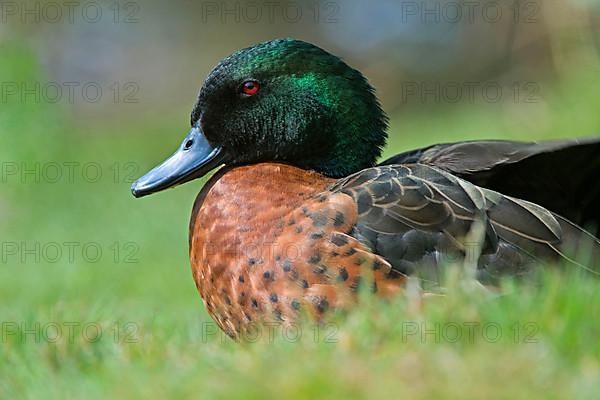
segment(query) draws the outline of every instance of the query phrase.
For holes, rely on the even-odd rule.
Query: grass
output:
[[[600,344],[597,339],[600,323],[596,317],[600,311],[598,283],[577,275],[548,274],[540,287],[508,287],[509,294],[493,298],[476,296],[457,290],[442,298],[435,298],[416,308],[403,297],[392,303],[368,302],[355,312],[317,331],[303,324],[300,341],[293,343],[276,330],[272,342],[264,329],[261,342],[251,344],[237,344],[217,334],[206,335],[207,319],[190,289],[191,285],[173,278],[168,284],[171,291],[189,293],[188,303],[169,298],[153,299],[154,293],[140,293],[137,301],[125,300],[133,294],[120,291],[123,300],[108,297],[120,293],[112,288],[98,287],[103,275],[99,270],[88,284],[75,282],[82,295],[70,297],[58,294],[49,286],[47,296],[56,300],[24,309],[29,300],[11,313],[29,329],[58,321],[63,330],[63,338],[52,344],[55,335],[41,329],[36,333],[18,332],[7,336],[3,344],[0,393],[3,398],[103,398],[107,396],[165,398],[194,397],[219,398],[312,397],[385,398],[405,395],[418,398],[508,398],[593,398],[600,378]],[[96,341],[96,330],[84,333],[81,327],[86,322],[94,322],[102,328],[102,336]],[[78,322],[71,339],[67,337],[66,322]],[[126,322],[133,322],[136,330],[123,327]],[[119,335],[115,337],[115,322],[120,322]]]
[[[180,139],[165,132],[185,132],[186,111],[154,117],[126,118],[89,125],[73,122],[61,105],[9,102],[0,109],[0,156],[4,167],[17,163],[18,175],[3,175],[0,197],[2,264],[0,271],[0,313],[2,325],[0,349],[0,398],[183,398],[188,397],[233,398],[368,398],[595,398],[600,377],[600,282],[574,272],[545,274],[539,286],[506,283],[504,296],[479,296],[454,287],[445,298],[429,298],[423,305],[404,296],[389,304],[367,298],[354,312],[334,318],[335,325],[320,328],[318,341],[309,325],[303,325],[301,339],[294,344],[277,333],[271,342],[264,330],[261,342],[241,345],[207,332],[212,326],[193,284],[187,258],[187,225],[192,202],[203,182],[198,181],[147,199],[136,200],[129,194],[130,172],[137,176],[171,151]],[[600,126],[598,82],[582,72],[580,78],[557,86],[541,104],[523,106],[540,124],[514,113],[514,105],[467,104],[430,113],[408,109],[392,117],[392,137],[386,155],[433,142],[486,137],[533,139],[591,134]],[[103,175],[95,183],[78,168],[71,182],[65,175],[55,183],[21,174],[24,162],[29,169],[55,162],[97,163]],[[32,55],[18,47],[2,48],[0,74],[10,80],[42,79]],[[101,249],[102,256],[82,252],[84,247]],[[476,324],[471,337],[467,324]],[[58,327],[63,336],[54,339]],[[462,338],[455,340],[457,326]],[[67,252],[74,245],[73,257]]]

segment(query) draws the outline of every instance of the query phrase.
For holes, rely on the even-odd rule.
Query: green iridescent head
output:
[[[192,113],[192,125],[199,123],[209,141],[223,146],[232,158],[232,163],[244,163],[277,160],[289,162],[303,168],[312,169],[333,177],[341,177],[374,164],[385,142],[385,118],[371,87],[361,73],[347,65],[337,57],[309,43],[291,39],[280,39],[263,43],[241,50],[226,58],[211,72],[201,90],[198,101]],[[244,94],[245,85],[257,92],[253,95]]]
[[[203,162],[200,168],[187,171],[184,178],[171,179],[168,186],[163,182],[139,182],[137,190],[134,183],[134,195],[144,195],[200,176],[218,164],[237,165],[266,161],[282,161],[307,169],[314,170],[331,177],[341,177],[374,165],[386,140],[386,118],[370,85],[360,72],[350,67],[339,58],[312,44],[292,39],[277,39],[240,50],[221,61],[209,75],[201,89],[191,116],[192,130],[177,152],[188,152],[187,159],[196,152],[211,160]],[[166,167],[162,164],[160,172],[164,174]]]

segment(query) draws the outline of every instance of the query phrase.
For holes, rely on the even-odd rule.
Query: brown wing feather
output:
[[[485,228],[485,237],[483,241],[483,255],[478,262],[482,270],[511,273],[528,269],[530,265],[544,261],[563,259],[588,268],[589,260],[581,259],[568,249],[573,243],[584,241],[588,244],[577,243],[577,248],[587,247],[590,252],[598,252],[600,248],[598,240],[577,226],[538,205],[479,187],[437,168],[421,164],[409,164],[377,167],[363,171],[337,182],[330,190],[350,195],[357,204],[359,212],[357,224],[353,234],[372,250],[390,262],[393,268],[403,273],[413,273],[427,263],[437,266],[465,252],[465,241],[475,221],[481,221]]]
[[[524,142],[487,140],[440,144],[399,154],[384,161],[380,165],[415,163],[427,164],[447,171],[476,185],[497,191],[501,193],[533,202],[561,215],[582,226],[591,225],[592,229],[600,228],[600,209],[596,206],[600,201],[600,186],[597,178],[600,174],[600,136],[586,138],[533,142]]]

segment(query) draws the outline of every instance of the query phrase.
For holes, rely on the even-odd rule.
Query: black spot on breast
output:
[[[298,226],[295,228],[295,232],[299,234],[303,232],[303,228],[302,226]]]
[[[318,227],[325,226],[327,223],[327,217],[325,213],[321,212],[316,212],[310,215],[311,220],[312,218],[313,226]]]
[[[345,236],[341,235],[333,235],[330,242],[339,247],[346,245],[348,242],[347,238]]]
[[[329,302],[326,300],[328,299],[323,298],[316,304],[316,308],[319,313],[324,313],[329,307]]]
[[[349,275],[348,274],[347,269],[342,267],[341,269],[340,267],[338,278],[339,281],[345,281],[347,280]]]
[[[315,240],[323,238],[324,234],[321,232],[317,232],[319,233],[313,233],[310,235],[310,239]]]
[[[286,272],[290,272],[292,269],[292,263],[289,259],[285,259],[283,262],[283,270]]]
[[[307,287],[308,289],[309,285],[307,281],[308,280],[302,280],[302,287],[306,289]]]
[[[258,308],[258,302],[254,297],[251,301],[252,305],[254,308]]]
[[[299,310],[300,308],[300,303],[297,299],[293,299],[290,304],[293,309],[295,310]]]
[[[283,267],[282,267],[285,272],[287,272],[291,271],[293,265],[291,261],[289,259],[285,259],[283,263]]]
[[[271,293],[271,294],[269,298],[271,302],[276,302],[278,301],[278,297],[276,293]]]
[[[266,279],[271,279],[272,275],[271,271],[265,271],[263,274],[263,278]]]
[[[373,270],[378,270],[382,268],[384,264],[379,261],[380,260],[376,260],[378,259],[374,260],[372,267]]]
[[[240,275],[238,279],[240,283],[244,283],[245,281],[244,276]]]
[[[321,256],[318,254],[314,254],[310,256],[308,260],[308,263],[312,264],[316,264],[320,262],[321,260]]]
[[[345,222],[345,217],[343,213],[339,211],[337,211],[334,218],[334,226],[337,227],[342,226]]]
[[[348,249],[344,254],[344,256],[350,256],[356,253],[356,249],[352,248]]]
[[[327,267],[325,265],[321,264],[316,267],[315,268],[313,271],[315,274],[323,274],[327,271]]]

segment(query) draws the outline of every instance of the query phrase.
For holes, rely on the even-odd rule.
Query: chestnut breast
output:
[[[196,199],[190,224],[190,258],[194,280],[209,312],[223,330],[234,337],[251,323],[264,321],[289,322],[296,318],[300,310],[306,307],[317,318],[330,307],[347,303],[360,282],[362,268],[378,274],[387,274],[391,267],[379,256],[371,253],[349,234],[357,221],[357,208],[353,199],[346,194],[329,192],[327,188],[335,181],[317,173],[278,163],[262,163],[219,171],[203,189]]]

